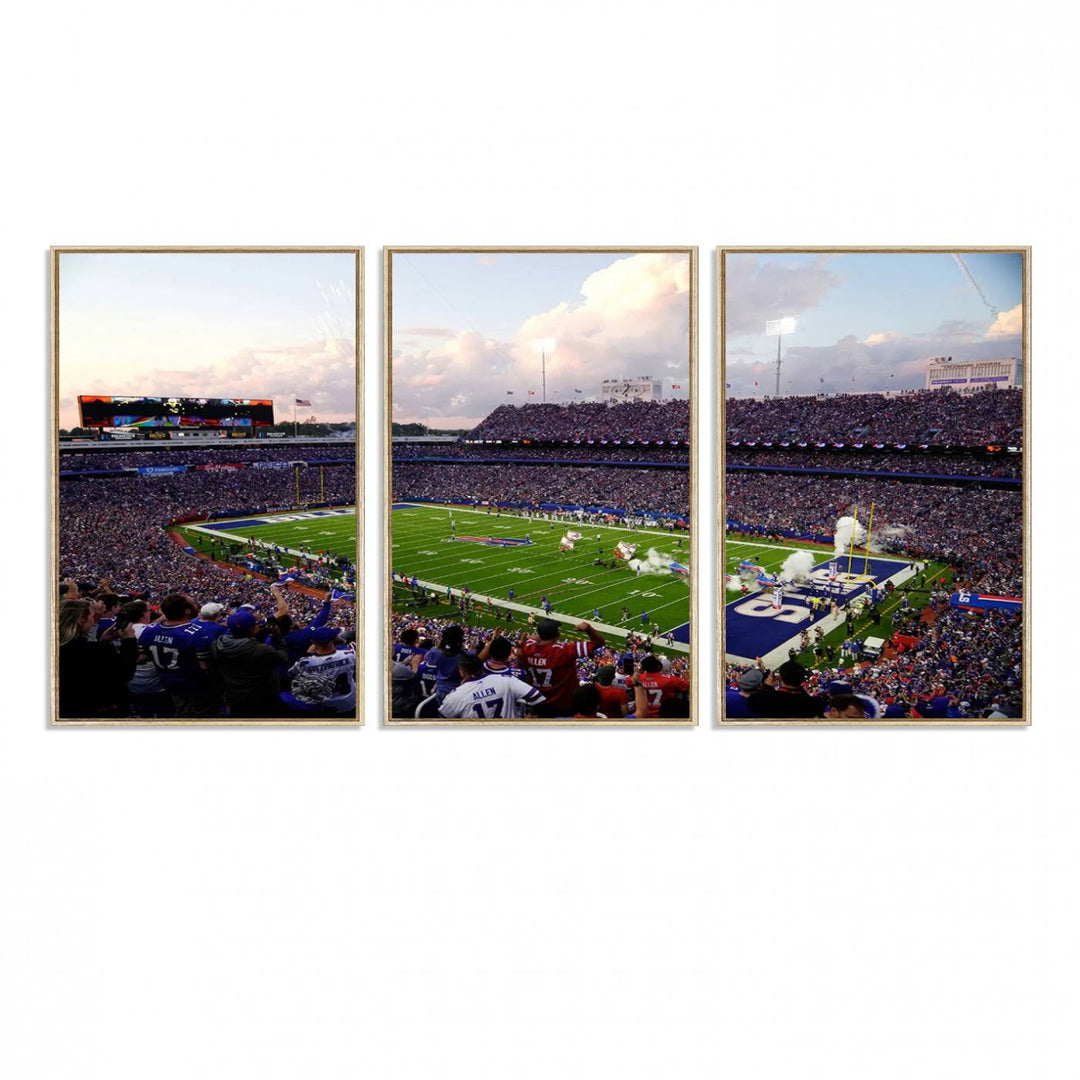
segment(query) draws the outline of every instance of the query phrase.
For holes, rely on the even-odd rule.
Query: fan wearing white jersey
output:
[[[534,708],[543,703],[544,697],[536,688],[512,675],[486,672],[483,661],[474,655],[464,654],[457,659],[462,683],[444,698],[439,710],[441,716],[448,718],[487,719],[516,719],[524,716],[526,707]]]

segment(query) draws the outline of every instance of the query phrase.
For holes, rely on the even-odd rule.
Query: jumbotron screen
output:
[[[78,399],[82,426],[88,428],[243,428],[250,429],[272,426],[274,422],[272,399],[236,399],[94,396],[80,395]]]

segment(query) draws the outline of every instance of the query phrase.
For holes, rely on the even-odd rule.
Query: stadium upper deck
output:
[[[916,391],[906,394],[844,394],[753,399],[729,398],[725,407],[726,442],[737,445],[746,441],[789,440],[797,446],[819,443],[920,444],[976,447],[999,443],[1022,445],[1022,390],[1010,389],[963,395],[947,390]]]

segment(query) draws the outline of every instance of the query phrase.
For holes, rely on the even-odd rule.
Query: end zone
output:
[[[898,585],[914,576],[915,572],[907,561],[875,557],[868,560],[867,573],[841,575],[830,585],[828,563],[824,562],[815,567],[808,581],[784,586],[782,607],[774,607],[770,596],[761,591],[738,597],[725,605],[725,656],[729,662],[751,664],[759,656],[767,666],[773,666],[787,660],[789,649],[799,647],[801,630],[820,627],[826,634],[845,622],[845,613],[840,609],[834,614],[814,612],[808,602],[812,595],[832,597],[841,605],[888,584]]]

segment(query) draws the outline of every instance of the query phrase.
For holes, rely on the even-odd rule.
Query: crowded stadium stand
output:
[[[351,439],[298,439],[263,444],[65,443],[59,449],[60,716],[92,719],[273,717],[312,719],[355,715],[355,558],[349,550],[330,551],[313,544],[299,550],[211,531],[216,521],[302,510],[304,516],[352,514],[356,498],[355,444]],[[202,523],[205,532],[195,535],[190,529]]]
[[[725,519],[729,548],[793,550],[795,546],[831,550],[837,522],[855,513],[865,525],[871,505],[875,516],[864,564],[876,566],[877,580],[864,582],[857,599],[814,602],[798,624],[803,600],[795,589],[787,619],[795,636],[762,661],[739,619],[740,600],[727,597],[727,715],[732,719],[856,716],[867,718],[975,719],[1022,716],[1023,577],[1022,392],[1018,388],[962,395],[947,390],[726,401]],[[747,591],[729,564],[727,589]]]

